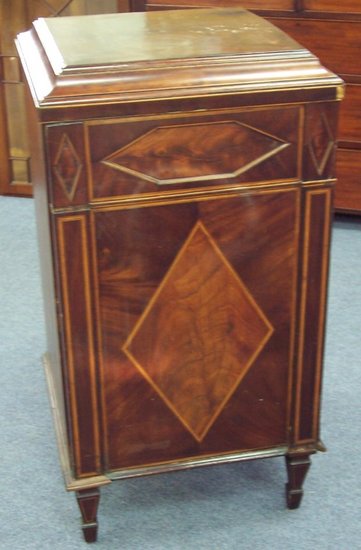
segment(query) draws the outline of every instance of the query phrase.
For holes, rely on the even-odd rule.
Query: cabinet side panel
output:
[[[99,443],[95,370],[90,281],[89,272],[87,224],[85,216],[81,214],[61,217],[57,219],[57,231],[59,254],[59,268],[61,279],[62,302],[65,340],[65,358],[68,381],[68,386],[74,447],[75,470],[78,477],[83,477],[98,473],[99,469]]]
[[[302,280],[300,340],[296,408],[296,439],[297,443],[318,440],[320,395],[324,338],[325,308],[327,285],[331,202],[331,188],[314,190],[307,192],[305,200],[305,235],[303,255],[303,265]]]
[[[34,196],[41,277],[47,341],[47,356],[48,374],[51,378],[54,403],[51,404],[55,409],[57,427],[60,432],[59,444],[61,452],[66,452],[68,437],[68,432],[66,416],[66,406],[64,400],[63,378],[56,306],[57,300],[54,267],[54,261],[52,253],[52,228],[48,205],[49,201],[46,183],[46,164],[43,152],[43,140],[42,131],[31,99],[27,92],[26,96],[27,104],[27,114],[29,122],[29,140],[31,147],[31,172],[34,185]],[[69,470],[69,456],[63,459],[64,469]]]

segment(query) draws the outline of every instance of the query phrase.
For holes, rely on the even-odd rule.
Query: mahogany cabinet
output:
[[[339,141],[336,164],[338,181],[335,192],[334,207],[338,213],[361,214],[361,64],[360,60],[361,50],[361,5],[360,0],[181,0],[131,0],[132,10],[145,10],[196,7],[216,7],[225,6],[232,7],[241,6],[265,17],[319,57],[326,67],[338,74],[347,83],[345,99],[342,105],[340,116]]]
[[[288,473],[286,496],[289,509],[298,507],[311,454],[320,449],[319,418],[331,210],[338,106],[343,95],[343,82],[319,64],[317,58],[266,21],[242,9],[190,10],[39,20],[16,41],[32,97],[28,109],[48,334],[47,374],[67,489],[77,493],[86,541],[96,540],[99,487],[118,479],[248,459],[285,456]]]

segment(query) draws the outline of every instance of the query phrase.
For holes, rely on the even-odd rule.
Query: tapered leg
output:
[[[95,542],[97,538],[97,531],[98,527],[97,518],[97,512],[100,496],[100,490],[95,488],[96,489],[85,489],[76,492],[77,501],[82,515],[82,527],[84,538],[86,542]]]
[[[294,509],[298,508],[301,502],[303,494],[302,486],[309,468],[311,464],[310,455],[309,453],[300,454],[286,455],[286,462],[288,477],[288,482],[286,485],[286,493],[287,505],[289,509]]]

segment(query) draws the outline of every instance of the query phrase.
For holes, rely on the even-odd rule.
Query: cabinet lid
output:
[[[166,99],[277,90],[288,90],[312,87],[322,88],[340,86],[341,80],[322,66],[315,56],[281,31],[265,20],[243,9],[199,9],[83,16],[39,19],[33,23],[31,30],[17,36],[17,46],[36,106],[43,108]]]

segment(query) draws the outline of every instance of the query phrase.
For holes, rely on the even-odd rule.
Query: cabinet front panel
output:
[[[98,123],[89,123],[87,127],[89,158],[89,171],[91,175],[91,185],[94,199],[148,193],[157,193],[182,189],[226,185],[242,182],[279,181],[297,178],[297,148],[300,113],[298,108],[280,108],[228,113],[210,116],[189,115],[126,121],[110,121]]]
[[[339,149],[337,153],[337,159],[336,164],[338,181],[335,190],[335,207],[340,210],[357,211],[361,211],[361,150],[353,150]]]
[[[345,98],[341,105],[339,131],[339,139],[342,140],[357,142],[361,142],[361,85],[347,85]]]
[[[360,75],[360,52],[361,22],[345,21],[333,21],[301,19],[272,18],[270,21],[283,30],[321,59],[323,64],[329,69],[341,75]]]
[[[245,193],[228,198],[162,206],[98,210],[93,213],[97,254],[100,357],[105,436],[106,467],[111,470],[241,450],[266,448],[288,443],[288,410],[296,285],[299,190]]]

